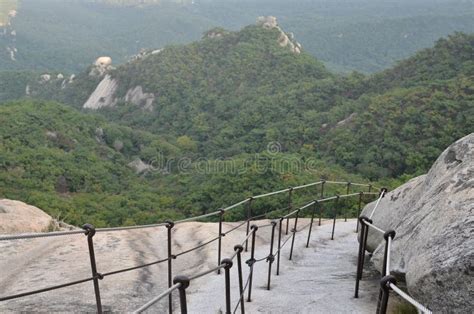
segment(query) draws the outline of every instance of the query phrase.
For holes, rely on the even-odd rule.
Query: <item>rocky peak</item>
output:
[[[102,76],[106,74],[108,72],[113,69],[112,64],[112,58],[107,56],[103,56],[101,57],[100,57],[94,62],[92,67],[89,73],[90,76]]]
[[[288,47],[292,52],[297,54],[301,53],[302,46],[294,38],[293,34],[288,34],[284,32],[278,24],[276,17],[272,16],[259,16],[256,21],[256,25],[261,27],[265,29],[277,29],[280,33],[278,40],[278,42],[281,47]]]

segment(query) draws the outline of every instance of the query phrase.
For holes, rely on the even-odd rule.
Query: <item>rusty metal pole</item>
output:
[[[190,282],[190,279],[186,276],[176,276],[173,281],[173,285],[179,283],[180,285],[178,289],[179,291],[180,302],[180,306],[181,314],[187,314],[187,307],[186,290],[189,286]]]
[[[337,209],[339,201],[339,195],[337,195],[336,198],[334,209],[334,215],[333,222],[332,233],[331,240],[334,240],[334,236],[335,228],[337,213]]]
[[[292,240],[291,247],[290,251],[289,260],[292,260],[293,249],[294,247],[295,237],[297,230],[297,226],[299,215],[300,210],[297,210],[295,219],[294,228],[292,230]]]
[[[253,268],[255,261],[255,245],[256,231],[258,230],[258,226],[254,225],[251,226],[252,237],[251,256],[249,260],[246,262],[249,264],[250,268],[248,292],[248,296],[247,301],[251,303],[251,296],[253,277]]]
[[[237,252],[237,264],[238,272],[239,288],[240,300],[241,314],[245,314],[244,301],[244,291],[243,282],[242,267],[242,263],[241,254],[243,250],[243,246],[241,245],[236,245],[233,250]]]
[[[318,204],[317,200],[314,200],[313,208],[311,216],[310,226],[309,227],[308,236],[306,246],[307,249],[309,246],[309,244],[311,236],[312,229],[315,213]]]
[[[288,213],[290,213],[292,209],[292,194],[293,188],[291,187],[289,188],[288,203]],[[287,217],[286,226],[286,235],[288,235],[289,227],[289,217]]]
[[[222,264],[224,264],[225,278],[225,290],[226,310],[226,314],[231,314],[231,303],[230,282],[230,270],[233,265],[233,263],[231,259],[227,258],[222,260]]]
[[[86,224],[82,227],[85,231],[87,238],[89,253],[91,268],[93,279],[94,290],[96,301],[97,313],[101,314],[103,312],[102,309],[101,297],[100,294],[99,279],[103,279],[103,276],[99,273],[97,271],[95,256],[93,241],[93,238],[96,232],[94,226],[90,224]]]
[[[348,182],[347,184],[346,195],[349,195],[350,193],[351,182]],[[347,213],[348,209],[347,207],[344,211],[345,218],[345,222],[347,222]]]
[[[278,244],[277,261],[277,270],[276,274],[277,276],[279,275],[280,263],[281,247],[281,243],[282,227],[282,223],[284,218],[280,218],[279,221],[278,240]]]
[[[225,211],[221,209],[219,215],[219,222],[218,231],[219,235],[218,240],[218,250],[217,265],[219,266],[221,263],[221,256],[222,240],[222,236],[223,236],[222,232],[222,228],[223,218]],[[220,267],[217,271],[218,276],[220,273]]]
[[[250,228],[250,223],[252,215],[252,210],[251,205],[253,200],[252,196],[249,200],[249,201],[247,204],[247,219],[246,232],[246,236],[250,235],[249,234]],[[245,252],[249,251],[248,250],[248,236],[245,242]]]
[[[172,259],[175,258],[172,254],[172,229],[175,225],[173,221],[168,220],[167,222],[166,220],[167,236],[167,242],[168,264],[168,285],[169,289],[171,287],[173,283],[172,276]],[[169,313],[172,314],[173,310],[172,301],[172,296],[171,292],[168,296],[168,303]]]
[[[274,261],[273,251],[274,241],[275,229],[277,224],[276,221],[272,221],[271,224],[272,224],[271,239],[270,246],[270,250],[269,254],[268,259],[267,258],[269,264],[268,271],[267,290],[270,290],[271,272],[272,265]]]
[[[383,277],[380,282],[381,290],[381,296],[378,301],[376,313],[379,314],[386,314],[389,296],[390,289],[390,284],[395,284],[396,286],[396,280],[394,276],[390,275]]]
[[[365,192],[360,192],[359,195],[358,206],[357,221],[356,230],[356,234],[359,230],[359,226],[360,222],[359,219],[361,211],[362,199],[363,193]]]
[[[324,190],[325,180],[323,180],[321,184],[320,200],[321,199],[325,198],[324,197]],[[319,226],[321,226],[322,214],[323,211],[322,204],[320,204],[319,219],[318,227]]]

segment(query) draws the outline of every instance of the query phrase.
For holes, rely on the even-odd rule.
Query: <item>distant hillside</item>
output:
[[[151,156],[160,156],[166,158],[177,154],[179,149],[163,140],[151,135],[108,123],[98,117],[82,114],[62,105],[42,102],[14,102],[0,106],[0,197],[22,200],[46,210],[51,215],[77,225],[87,221],[94,221],[97,225],[124,224],[127,218],[131,221],[154,221],[163,217],[172,217],[177,214],[167,211],[169,203],[165,197],[154,187],[145,182],[128,164],[139,157],[145,159]]]
[[[249,27],[238,33],[231,33],[219,38],[209,38],[197,43],[182,47],[171,47],[160,53],[129,64],[111,72],[111,76],[119,82],[116,94],[121,100],[116,107],[101,109],[109,119],[158,134],[186,135],[196,141],[201,155],[230,156],[240,152],[257,152],[263,150],[268,142],[279,141],[284,151],[293,152],[308,149],[321,157],[329,159],[353,171],[375,178],[419,173],[426,170],[442,149],[455,139],[471,132],[473,123],[472,66],[473,35],[458,34],[440,40],[434,48],[423,51],[392,69],[365,79],[356,75],[343,78],[336,77],[327,72],[319,62],[304,54],[296,54],[277,45],[278,33],[255,27]],[[138,86],[143,87],[143,92],[157,95],[150,112],[134,105],[125,105],[123,99]]]
[[[455,140],[474,131],[474,63],[472,58],[474,50],[474,34],[468,35],[459,33],[444,39],[440,39],[433,48],[421,51],[413,57],[401,62],[393,68],[373,76],[362,82],[359,88],[360,97],[357,102],[358,107],[344,125],[337,125],[325,132],[319,140],[323,155],[352,171],[361,172],[371,176],[388,176],[404,174],[420,174],[427,170],[443,149]]]
[[[372,0],[321,0],[315,1],[307,0],[136,0],[21,0],[16,17],[12,19],[12,25],[7,28],[0,26],[0,70],[57,71],[70,74],[81,71],[100,55],[112,56],[115,64],[122,64],[142,49],[157,49],[172,44],[182,44],[198,40],[205,31],[218,25],[231,30],[237,30],[253,22],[258,15],[272,15],[278,17],[284,29],[295,34],[308,52],[326,64],[333,71],[348,72],[355,70],[362,72],[376,72],[390,67],[397,61],[408,57],[418,50],[431,46],[436,39],[458,31],[469,33],[474,31],[474,9],[470,1],[457,0],[441,1],[413,0],[386,1]],[[0,5],[0,25],[7,15],[11,2],[16,6],[16,0],[3,0]]]
[[[363,182],[361,177],[349,174],[340,168],[320,161],[305,162],[305,158],[311,158],[310,154],[269,154],[265,152],[257,156],[240,154],[228,160],[196,159],[194,143],[187,137],[176,138],[157,136],[108,122],[97,116],[82,113],[61,104],[35,101],[18,101],[0,105],[0,198],[20,200],[43,209],[52,216],[77,226],[87,222],[100,226],[144,224],[214,211],[251,195],[274,189],[316,181],[322,178],[348,180],[354,182]],[[276,198],[265,202],[257,202],[254,207],[255,213],[281,208],[280,200]],[[296,205],[314,198],[313,193],[295,193],[294,200]],[[241,219],[246,215],[243,207],[228,215],[227,219]]]
[[[213,158],[228,158],[244,153],[251,154],[265,151],[269,143],[278,142],[280,152],[307,154],[342,166],[349,171],[374,179],[417,174],[426,170],[443,148],[455,139],[471,132],[473,123],[472,68],[473,35],[458,33],[438,41],[435,47],[421,51],[413,57],[401,62],[393,68],[371,76],[356,74],[341,76],[333,75],[318,61],[299,48],[297,41],[283,32],[269,19],[270,26],[249,26],[237,33],[218,28],[208,31],[202,40],[188,45],[167,47],[163,50],[149,51],[136,60],[115,68],[90,68],[72,80],[52,74],[49,82],[43,82],[40,77],[16,73],[17,79],[3,82],[23,82],[23,87],[5,85],[4,94],[8,96],[17,91],[21,97],[25,82],[29,85],[29,97],[52,99],[89,110],[93,109],[111,121],[162,136],[186,139],[195,150],[195,155]]]

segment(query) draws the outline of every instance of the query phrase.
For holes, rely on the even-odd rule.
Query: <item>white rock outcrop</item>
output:
[[[293,34],[287,34],[282,30],[278,24],[276,17],[272,16],[259,16],[256,21],[257,26],[260,26],[266,29],[277,29],[280,33],[278,40],[279,45],[282,47],[288,47],[292,52],[297,54],[301,53],[302,48],[301,44],[295,41]]]
[[[111,58],[107,56],[102,56],[104,57],[99,57],[94,63],[89,73],[90,76],[102,76],[106,74],[109,71],[113,69],[112,64],[112,60]]]
[[[391,252],[391,270],[394,275],[405,276],[409,293],[426,306],[440,313],[470,313],[474,307],[474,233],[474,132],[451,145],[441,154],[428,173],[413,179],[386,195],[381,201],[372,218],[375,225],[385,230],[394,229],[396,233]],[[380,233],[369,232],[368,249],[373,251],[372,261],[380,271],[383,263],[384,241]],[[372,211],[374,203],[367,205],[362,214],[368,216]]]
[[[118,82],[114,79],[108,74],[107,74],[98,85],[94,91],[89,97],[88,100],[84,103],[83,108],[90,109],[99,109],[105,107],[111,107],[115,105],[117,101],[115,97],[115,93],[118,86]]]
[[[153,166],[144,162],[139,158],[137,158],[128,164],[128,167],[132,168],[137,174],[139,174],[147,172],[151,170],[153,170]]]
[[[153,109],[153,103],[155,99],[155,97],[153,93],[144,93],[142,87],[140,86],[136,86],[136,87],[128,90],[125,97],[125,101],[144,108],[145,110],[152,111]]]
[[[51,79],[51,75],[49,74],[44,74],[40,76],[40,83],[45,83],[50,81]]]

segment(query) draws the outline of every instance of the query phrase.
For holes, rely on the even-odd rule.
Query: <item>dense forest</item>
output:
[[[108,122],[98,116],[81,113],[67,106],[56,103],[37,101],[17,101],[1,104],[0,109],[0,196],[24,201],[42,208],[55,217],[76,225],[90,222],[98,226],[143,224],[204,213],[266,191],[316,181],[321,178],[330,179],[344,178],[353,182],[362,182],[362,177],[355,175],[350,175],[340,168],[317,161],[299,166],[306,156],[299,154],[260,155],[257,161],[254,155],[241,154],[230,160],[210,160],[202,165],[188,157],[189,143],[181,139],[170,139],[171,143],[158,136]],[[256,213],[281,208],[280,198],[255,204]],[[131,163],[137,160],[153,161],[152,168],[138,173]],[[304,191],[295,195],[295,204],[314,198],[314,191]],[[245,211],[242,207],[226,219],[243,219]],[[294,162],[292,167],[287,161]]]
[[[219,39],[206,39],[189,45],[168,48],[161,53],[121,67],[111,73],[120,83],[117,97],[123,97],[126,91],[138,86],[159,96],[151,113],[136,106],[124,103],[101,112],[110,119],[157,134],[187,136],[195,142],[200,155],[214,157],[229,157],[241,152],[253,153],[264,150],[268,142],[278,141],[285,152],[311,151],[314,155],[342,165],[349,171],[360,173],[373,180],[424,173],[446,145],[473,130],[473,66],[474,36],[458,33],[437,42],[434,48],[424,50],[384,72],[366,77],[356,74],[343,77],[332,74],[319,62],[308,54],[295,54],[277,44],[278,32],[251,26],[235,33],[230,33]]]
[[[255,194],[325,179],[347,180],[352,182],[375,181],[380,185],[394,186],[426,170],[444,148],[459,137],[474,131],[474,68],[473,63],[474,35],[457,33],[437,41],[434,47],[421,51],[390,69],[373,75],[354,73],[347,75],[334,74],[307,52],[297,53],[280,43],[280,30],[249,26],[237,32],[215,29],[205,34],[202,40],[190,44],[169,46],[156,54],[150,54],[106,72],[117,82],[116,105],[96,111],[83,109],[82,105],[105,75],[92,75],[90,66],[73,79],[55,73],[47,80],[32,72],[3,72],[0,76],[0,167],[0,196],[25,201],[73,224],[91,222],[99,226],[140,224],[204,213],[241,200]],[[123,101],[126,92],[138,86],[155,96],[151,110]],[[282,208],[277,199],[255,205],[260,212]],[[314,190],[295,195],[295,205],[314,198]],[[228,219],[240,219],[245,216],[243,208],[234,212]],[[354,214],[355,203],[348,205]]]
[[[275,15],[284,29],[295,34],[308,52],[317,57],[332,71],[348,72],[354,70],[361,72],[376,72],[394,65],[396,61],[409,57],[418,50],[430,46],[439,38],[457,31],[474,32],[474,9],[470,1],[454,0],[445,1],[411,0],[388,1],[384,0],[296,0],[198,0],[194,1],[170,0],[155,1],[115,0],[8,0],[4,4],[19,11],[4,34],[0,26],[0,70],[62,71],[69,74],[79,72],[101,55],[110,55],[116,64],[122,64],[142,49],[156,49],[172,44],[183,44],[199,39],[206,30],[218,25],[234,31],[254,22],[258,15]],[[11,60],[11,52],[8,48],[17,50],[14,54],[15,61]]]

